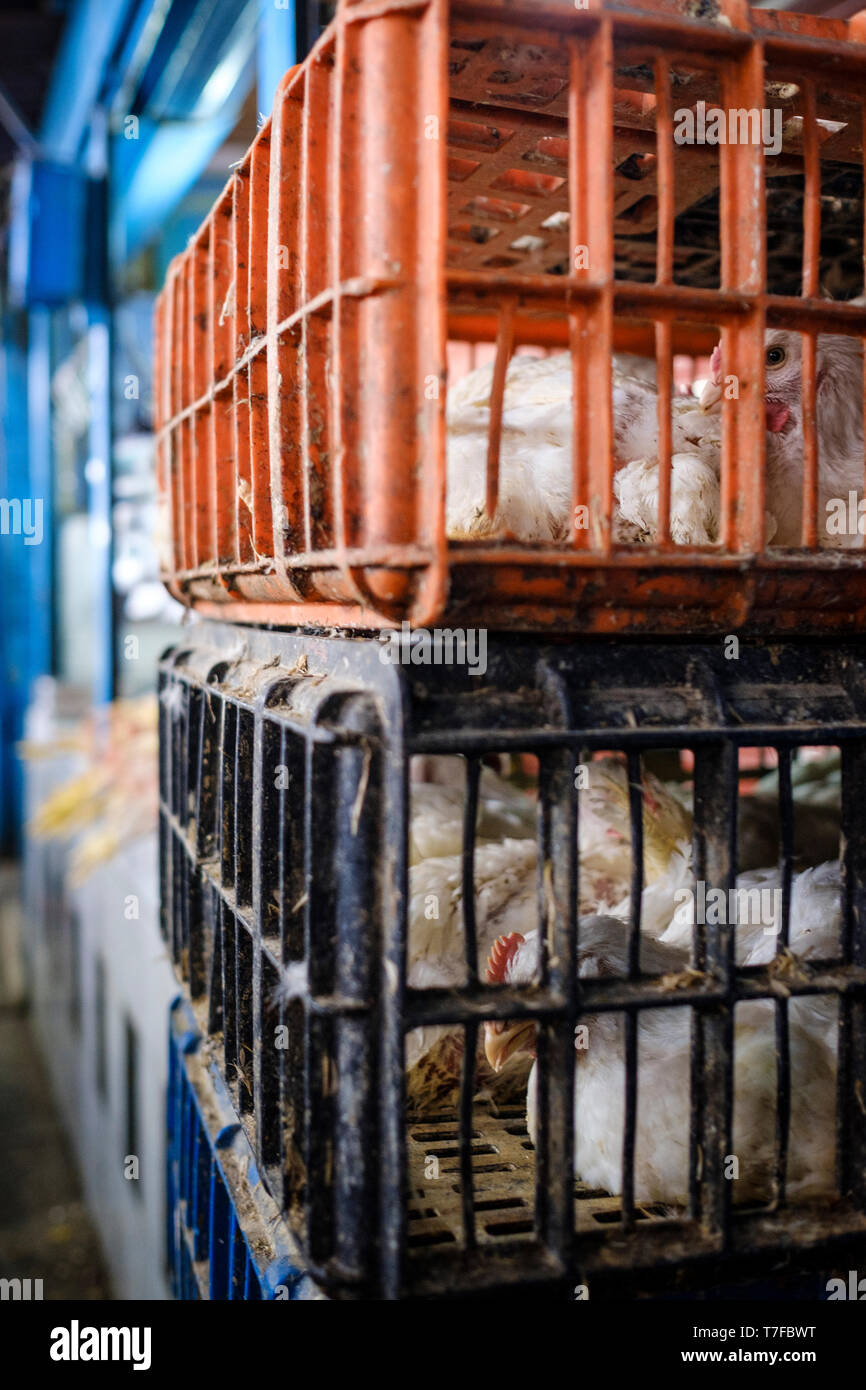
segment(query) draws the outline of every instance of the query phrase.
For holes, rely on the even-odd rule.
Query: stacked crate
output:
[[[569,980],[576,885],[574,768],[597,748],[623,750],[638,781],[639,760],[659,748],[695,750],[697,840],[707,881],[727,882],[737,798],[737,749],[776,745],[782,761],[816,734],[842,748],[847,859],[856,913],[863,890],[863,745],[866,693],[858,647],[748,646],[734,664],[713,645],[642,645],[638,654],[599,642],[576,648],[523,637],[494,651],[482,678],[454,666],[383,666],[374,641],[206,625],[162,664],[164,929],[192,1000],[201,1055],[220,1074],[252,1150],[257,1171],[304,1251],[304,1267],[335,1295],[416,1296],[501,1290],[516,1282],[562,1294],[577,1285],[658,1288],[660,1261],[684,1289],[729,1269],[750,1271],[832,1260],[834,1249],[866,1233],[862,1203],[865,1133],[854,1097],[862,1075],[863,978],[852,927],[848,962],[810,971],[779,1000],[820,991],[846,1000],[838,1146],[847,1201],[805,1214],[796,1207],[729,1217],[726,1182],[705,1177],[675,1239],[657,1212],[562,1180],[561,1155],[569,1149],[568,1062],[578,1002]],[[517,747],[539,756],[540,843],[539,920],[548,915],[547,876],[554,891],[550,976],[543,991],[497,998],[478,984],[434,991],[407,987],[408,801],[405,771],[412,758],[461,753],[476,798],[481,758]],[[472,1105],[471,1074],[455,1107],[408,1121],[403,1086],[403,1040],[408,1029],[450,1021],[475,1031],[492,1015],[543,1019],[552,1074],[548,1121],[538,1155],[528,1145],[521,1109]],[[692,1141],[706,1154],[722,1140],[729,1057],[714,1030],[735,1000],[772,990],[773,969],[739,972],[707,955],[691,989],[626,981],[612,998],[609,981],[583,981],[582,1014],[606,996],[607,1007],[699,1004],[707,1035],[695,1091],[701,1102]],[[471,885],[474,817],[466,812],[467,874]]]
[[[806,426],[803,547],[785,552],[767,547],[764,514],[763,327],[866,335],[866,309],[817,298],[821,179],[863,164],[860,26],[749,10],[737,0],[693,14],[670,5],[383,3],[345,3],[306,61],[283,79],[269,120],[186,253],[173,264],[158,308],[158,420],[165,582],[205,618],[161,663],[162,921],[197,1024],[198,1088],[220,1079],[293,1267],[333,1297],[493,1296],[515,1286],[567,1298],[577,1284],[598,1292],[705,1286],[771,1269],[827,1268],[866,1236],[866,1131],[856,1097],[866,1064],[866,869],[862,626],[866,593],[863,550],[829,554],[818,543],[814,410]],[[695,983],[671,993],[634,970],[620,983],[576,981],[578,768],[594,751],[620,752],[638,788],[643,762],[662,749],[693,760],[696,876],[725,888],[735,879],[738,751],[765,746],[778,750],[782,876],[791,908],[791,753],[811,743],[840,748],[845,888],[841,955],[778,992],[773,971],[736,968],[730,930],[709,927],[694,943]],[[537,759],[538,919],[549,953],[539,988],[496,990],[479,983],[473,912],[465,913],[465,986],[422,990],[408,985],[412,758],[464,759],[463,902],[472,903],[480,760],[506,754]],[[505,368],[516,349],[570,347],[574,362],[573,497],[593,521],[557,543],[446,535],[446,364],[452,342],[492,345],[487,503],[495,512]],[[785,1202],[786,1131],[781,1124],[771,1207],[734,1213],[717,1161],[730,1151],[732,1063],[727,1028],[738,1000],[773,997],[784,1041],[788,995],[830,993],[839,1006],[838,1201],[804,1211]],[[646,1007],[690,1008],[693,1020],[690,1192],[674,1218],[633,1200],[635,1084],[627,1087],[624,1193],[591,1192],[573,1178],[574,1026],[589,1010],[623,1010],[632,1023]],[[741,397],[723,405],[722,534],[716,547],[676,547],[669,533],[670,435],[660,428],[660,532],[652,545],[614,544],[611,355],[615,346],[657,355],[660,423],[670,416],[673,352],[707,353],[718,333]],[[473,1067],[465,1059],[454,1107],[429,1118],[409,1113],[404,1074],[405,1034],[424,1025],[461,1029],[469,1059],[486,1021],[526,1016],[539,1020],[543,1125],[534,1151],[517,1110],[475,1100]],[[786,112],[780,176],[803,177],[804,295],[790,294],[790,267],[768,257],[763,151],[745,143],[683,150],[672,142],[672,92],[738,109],[764,106],[769,83]],[[191,1143],[217,1172],[217,1134],[179,1120],[190,1079],[173,1081],[173,1193],[181,1227],[195,1230]],[[486,630],[487,671],[436,662],[435,625]],[[693,240],[719,189],[720,251],[678,253],[684,226]],[[208,1259],[200,1235],[177,1241],[180,1289],[192,1288],[189,1263]],[[412,624],[415,660],[387,662],[381,637]],[[270,1287],[246,1235],[237,1267],[245,1289]],[[781,1042],[776,1109],[783,1115],[791,1079]],[[815,401],[815,357],[806,350],[805,398]],[[640,793],[631,798],[631,844],[641,838]],[[736,632],[740,659],[727,662],[720,637]],[[639,901],[643,867],[636,849],[631,901]],[[253,1207],[244,1198],[232,1219],[241,1233]]]

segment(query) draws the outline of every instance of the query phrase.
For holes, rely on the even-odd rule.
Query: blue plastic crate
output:
[[[167,1246],[171,1288],[175,1297],[182,1300],[291,1300],[308,1297],[314,1292],[299,1265],[298,1252],[261,1179],[251,1148],[221,1078],[209,1068],[201,1054],[202,1039],[189,1006],[183,998],[177,998],[171,1009],[167,1103]]]

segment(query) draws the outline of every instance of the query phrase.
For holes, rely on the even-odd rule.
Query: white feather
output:
[[[681,1203],[687,1195],[690,1110],[690,1024],[688,1007],[641,1010],[638,1032],[638,1096],[634,1177],[637,1201]],[[621,1015],[605,1014],[584,1018],[589,1038],[577,1035],[575,1115],[575,1174],[586,1183],[613,1193],[622,1191],[622,1153],[625,1100],[625,1037]],[[776,1082],[774,1008],[772,1001],[753,1001],[738,1007],[735,1018],[733,1148],[738,1170],[732,1179],[734,1202],[770,1197],[775,1134]],[[791,1100],[788,1193],[795,1198],[832,1191],[834,1178],[835,1057],[820,1035],[808,1029],[793,1012],[790,1020]],[[582,918],[579,928],[579,974],[583,977],[626,976],[626,933],[624,924],[610,917]],[[643,941],[641,966],[647,975],[674,975],[686,966],[684,952],[657,942]],[[537,937],[519,948],[505,977],[510,983],[529,984],[537,975]],[[537,1077],[534,1065],[527,1088],[527,1123],[533,1143],[537,1142]]]
[[[491,363],[467,375],[449,389],[447,408],[447,531],[455,539],[503,531],[523,541],[558,540],[569,534],[572,503],[572,359],[568,352],[541,358],[517,356],[510,361],[505,380],[499,466],[499,503],[495,519],[485,515],[486,468],[493,368]],[[634,478],[617,492],[619,539],[643,541],[653,538],[658,481],[652,478],[657,449],[657,399],[652,362],[619,354],[612,362],[612,398],[615,455],[618,466],[639,465],[640,481]],[[672,451],[676,458],[672,488],[672,535],[683,543],[707,543],[718,531],[719,422],[715,417],[703,414],[694,399],[672,397]]]

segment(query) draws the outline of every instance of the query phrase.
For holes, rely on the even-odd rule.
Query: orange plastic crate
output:
[[[346,0],[313,51],[279,86],[273,113],[187,251],[173,262],[157,308],[157,420],[165,582],[181,602],[245,622],[375,627],[410,622],[607,632],[803,631],[858,630],[866,618],[866,551],[822,551],[818,539],[813,358],[805,347],[805,545],[785,552],[765,547],[763,375],[764,325],[800,330],[866,335],[866,307],[817,298],[822,161],[863,167],[866,24],[751,10],[738,0],[700,7],[633,3],[629,8],[567,0]],[[592,524],[560,543],[449,540],[445,525],[446,348],[452,341],[496,343],[487,500],[495,504],[503,371],[517,344],[571,349],[574,363],[573,500],[588,505]],[[725,369],[740,380],[740,399],[723,406],[721,539],[713,548],[678,547],[663,533],[655,544],[626,546],[612,543],[611,353],[614,346],[657,355],[661,422],[669,412],[673,352],[708,353],[721,330]],[[672,111],[684,100],[752,110],[767,105],[767,81],[785,114],[785,142],[773,170],[804,175],[803,295],[766,293],[764,155],[757,145],[677,146],[672,139]],[[673,220],[719,187],[720,284],[699,283],[701,256],[682,259]],[[660,469],[661,512],[666,514],[671,479]],[[571,263],[577,246],[589,247],[589,264]],[[663,423],[661,458],[671,450]]]

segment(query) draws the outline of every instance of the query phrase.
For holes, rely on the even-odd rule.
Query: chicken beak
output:
[[[721,382],[710,379],[706,383],[699,400],[699,404],[700,408],[703,413],[709,413],[715,409],[721,401],[722,395],[722,387]]]
[[[533,1020],[521,1020],[516,1022],[496,1021],[485,1025],[485,1054],[488,1062],[495,1073],[499,1073],[509,1058],[516,1053],[524,1051],[534,1055],[536,1025]]]

